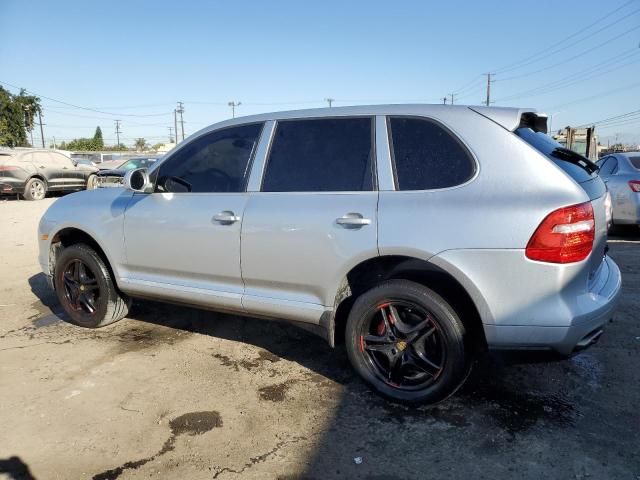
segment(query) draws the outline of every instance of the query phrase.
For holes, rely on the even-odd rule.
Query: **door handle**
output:
[[[39,168],[44,169],[45,167],[46,166],[40,165]]]
[[[336,223],[347,228],[360,228],[367,225],[371,224],[371,220],[363,217],[360,213],[349,213],[337,219],[336,218]]]
[[[240,220],[240,217],[235,215],[233,211],[223,211],[213,217],[213,221],[214,221],[223,225],[230,225]]]

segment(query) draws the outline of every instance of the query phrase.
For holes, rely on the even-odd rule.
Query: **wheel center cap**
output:
[[[404,341],[400,341],[396,343],[396,348],[397,346],[398,350],[403,351],[406,349],[407,345],[408,344]]]

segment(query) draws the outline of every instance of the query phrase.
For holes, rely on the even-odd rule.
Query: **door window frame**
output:
[[[173,152],[164,159],[153,164],[149,174],[154,187],[152,194],[163,194],[170,193],[173,195],[233,195],[244,194],[248,193],[253,170],[253,166],[259,153],[267,128],[267,122],[263,120],[258,120],[244,123],[237,123],[208,130],[195,137],[184,142]],[[261,125],[261,128],[251,152],[245,171],[243,188],[236,192],[159,192],[156,190],[157,182],[161,170],[166,163],[170,161],[185,148],[206,136],[215,134],[224,130],[248,126],[250,125]]]
[[[264,155],[260,160],[259,173],[259,182],[252,185],[257,188],[253,191],[263,194],[361,194],[376,192],[379,190],[378,179],[378,151],[377,138],[378,124],[376,115],[364,114],[359,115],[345,115],[325,116],[299,117],[276,119],[269,122],[271,131],[268,139],[265,139],[261,153]],[[271,152],[277,131],[278,124],[293,121],[324,120],[338,120],[353,119],[355,118],[366,118],[370,119],[371,125],[371,136],[370,140],[371,154],[371,164],[372,186],[371,190],[334,190],[312,191],[304,191],[266,192],[262,190],[264,181],[267,171]]]

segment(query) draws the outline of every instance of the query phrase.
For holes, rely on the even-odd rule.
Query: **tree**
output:
[[[142,138],[136,138],[135,141],[134,145],[135,145],[137,151],[141,151],[145,149],[147,146],[147,144],[146,139]]]
[[[95,132],[93,139],[95,146],[97,150],[100,150],[104,148],[104,144],[102,132],[100,126],[97,126]]]
[[[27,132],[33,129],[35,122],[35,118],[41,111],[40,99],[36,96],[26,95],[26,91],[23,88],[18,95],[14,95],[0,86],[0,145],[12,147],[23,146],[28,146],[27,136]]]

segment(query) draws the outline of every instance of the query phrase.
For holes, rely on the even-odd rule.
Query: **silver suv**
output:
[[[453,393],[467,376],[474,354],[487,348],[552,350],[567,355],[596,341],[613,312],[621,284],[620,270],[606,254],[605,187],[593,163],[546,137],[546,117],[526,109],[415,105],[391,105],[323,109],[267,114],[225,121],[199,131],[150,168],[128,171],[123,187],[82,192],[56,200],[39,224],[40,261],[71,321],[86,327],[100,327],[126,317],[132,296],[263,317],[289,320],[316,332],[333,345],[344,340],[353,367],[378,392],[394,400],[415,403],[438,402]]]

